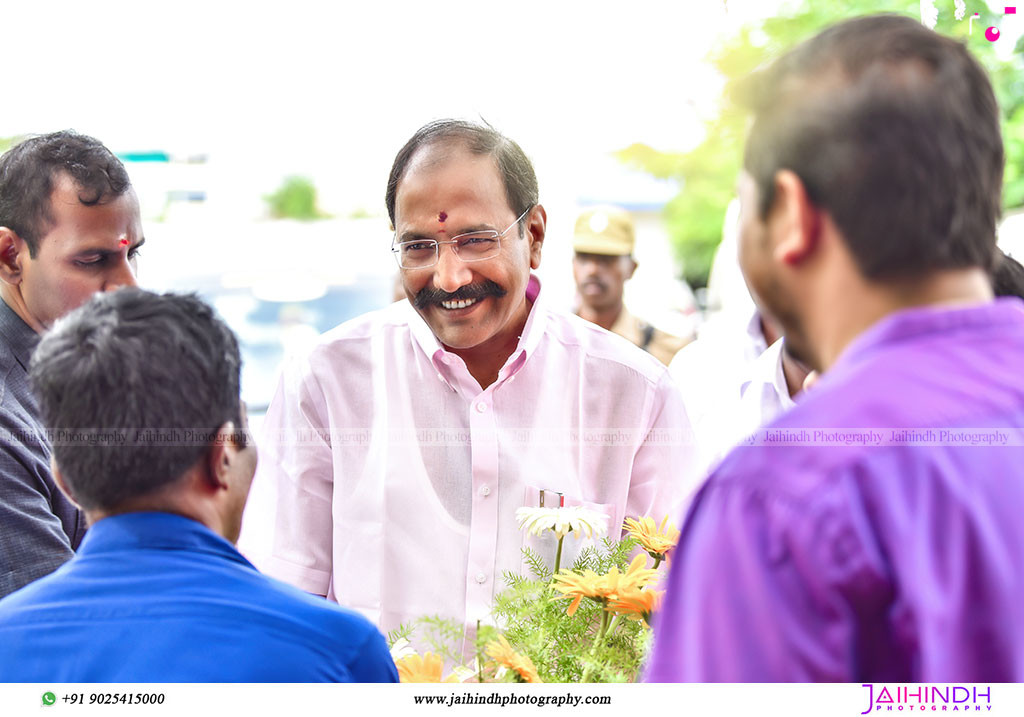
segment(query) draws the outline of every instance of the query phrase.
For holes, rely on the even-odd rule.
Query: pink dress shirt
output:
[[[539,281],[532,276],[526,294],[533,303],[522,337],[493,384],[482,391],[459,356],[445,350],[407,300],[348,322],[325,334],[310,354],[286,365],[264,423],[256,482],[275,493],[274,526],[246,526],[246,530],[272,530],[270,556],[250,555],[267,573],[360,611],[386,631],[422,616],[438,615],[463,621],[468,628],[488,619],[493,595],[504,588],[503,571],[524,572],[521,550],[529,545],[553,565],[554,536],[526,537],[518,528],[514,513],[520,506],[537,506],[541,489],[552,507],[563,496],[565,505],[582,505],[606,513],[616,534],[625,516],[674,515],[693,488],[692,438],[682,401],[664,366],[629,342],[570,314],[552,311],[542,304]],[[568,567],[586,542],[566,537],[562,565]]]

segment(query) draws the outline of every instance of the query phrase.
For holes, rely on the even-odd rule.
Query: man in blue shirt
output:
[[[54,450],[54,477],[58,484],[84,511],[91,526],[76,556],[57,571],[0,600],[0,680],[28,682],[246,682],[397,681],[397,672],[381,633],[360,615],[261,575],[234,547],[256,463],[256,450],[248,436],[239,391],[240,356],[235,335],[195,296],[158,295],[131,288],[99,296],[61,321],[43,338],[33,357],[30,376]]]

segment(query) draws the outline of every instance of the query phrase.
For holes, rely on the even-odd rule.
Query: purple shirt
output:
[[[655,643],[647,681],[1024,682],[1024,442],[1024,304],[1013,298],[975,307],[907,310],[887,317],[857,338],[805,399],[760,434],[758,444],[735,449],[706,482],[689,509],[672,564],[667,595],[655,625]],[[845,433],[823,429],[870,429],[885,435],[880,445],[844,444]],[[1007,446],[970,445],[984,430]],[[773,438],[787,437],[797,445],[771,445]]]

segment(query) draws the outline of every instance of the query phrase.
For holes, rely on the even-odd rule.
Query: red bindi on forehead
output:
[[[130,241],[126,238],[121,238],[119,242],[120,246],[128,246]]]
[[[444,222],[445,222],[448,216],[446,212],[445,211],[441,211],[438,215],[438,221],[443,223]]]

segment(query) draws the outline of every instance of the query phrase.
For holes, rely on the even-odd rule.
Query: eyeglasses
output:
[[[496,257],[500,252],[502,238],[528,214],[533,207],[531,206],[519,216],[516,220],[500,233],[492,230],[471,232],[455,236],[451,240],[439,241],[428,239],[417,239],[409,241],[393,243],[391,250],[395,254],[400,267],[406,269],[423,269],[437,264],[440,244],[452,244],[455,253],[462,262],[482,261]]]

